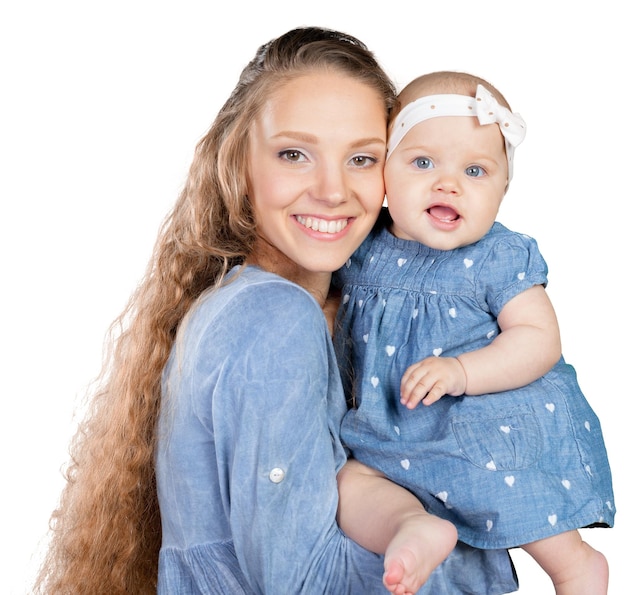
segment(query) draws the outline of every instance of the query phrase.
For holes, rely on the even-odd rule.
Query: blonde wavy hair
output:
[[[155,593],[161,529],[154,470],[155,429],[161,406],[161,375],[181,321],[201,292],[222,283],[225,274],[235,265],[244,263],[256,239],[254,216],[247,195],[248,130],[272,92],[289,80],[316,69],[331,69],[357,79],[377,90],[389,113],[395,102],[395,88],[372,54],[359,40],[345,34],[315,27],[297,28],[260,47],[252,61],[245,67],[236,86],[205,136],[198,143],[185,186],[161,228],[144,278],[109,331],[109,346],[102,372],[89,399],[89,408],[71,444],[64,491],[51,519],[50,543],[34,588],[35,593],[78,595]]]

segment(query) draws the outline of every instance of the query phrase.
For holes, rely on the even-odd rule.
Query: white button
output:
[[[272,469],[269,474],[270,481],[274,483],[278,483],[282,482],[285,476],[285,473],[283,469],[277,467],[277,468]]]

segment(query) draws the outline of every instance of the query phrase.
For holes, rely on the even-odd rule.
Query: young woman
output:
[[[261,47],[197,148],[186,186],[161,232],[146,278],[119,321],[123,328],[101,386],[75,444],[67,485],[55,522],[52,546],[38,586],[47,593],[153,593],[158,582],[159,593],[383,593],[383,559],[348,540],[335,523],[338,499],[336,475],[347,459],[338,434],[345,403],[328,324],[323,312],[332,272],[341,266],[371,230],[382,203],[387,118],[396,94],[392,84],[362,42],[341,33],[315,28],[295,29]],[[459,547],[431,576],[432,593],[503,593],[517,588],[505,550],[487,555]],[[453,572],[454,584],[442,589]]]

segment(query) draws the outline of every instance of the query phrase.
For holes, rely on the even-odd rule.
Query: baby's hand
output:
[[[429,405],[437,401],[444,395],[459,396],[465,392],[466,384],[466,377],[464,369],[458,359],[451,357],[436,357],[432,356],[408,367],[401,380],[400,393],[401,397],[400,402],[408,408],[413,409],[421,402],[425,405]]]

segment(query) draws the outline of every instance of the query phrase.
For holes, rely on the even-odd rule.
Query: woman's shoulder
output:
[[[268,272],[254,266],[245,266],[234,269],[227,277],[224,284],[217,289],[210,290],[199,299],[199,308],[206,304],[221,304],[233,308],[244,308],[252,305],[252,310],[256,310],[260,307],[284,300],[284,307],[294,307],[306,309],[314,308],[318,305],[309,292],[300,286],[276,274]]]
[[[209,291],[201,297],[190,315],[188,326],[203,334],[210,328],[212,337],[222,334],[223,338],[236,336],[244,338],[251,333],[282,333],[301,324],[310,328],[316,324],[323,328],[326,324],[322,310],[311,294],[300,286],[282,277],[252,266],[247,266],[231,272],[225,284],[218,289]]]
[[[245,266],[238,274],[232,282],[232,292],[229,292],[226,285],[224,289],[229,293],[227,297],[234,307],[241,308],[250,305],[256,310],[265,309],[272,311],[277,304],[282,312],[302,311],[308,313],[317,312],[321,313],[321,309],[311,294],[301,286],[278,275],[253,266]]]

